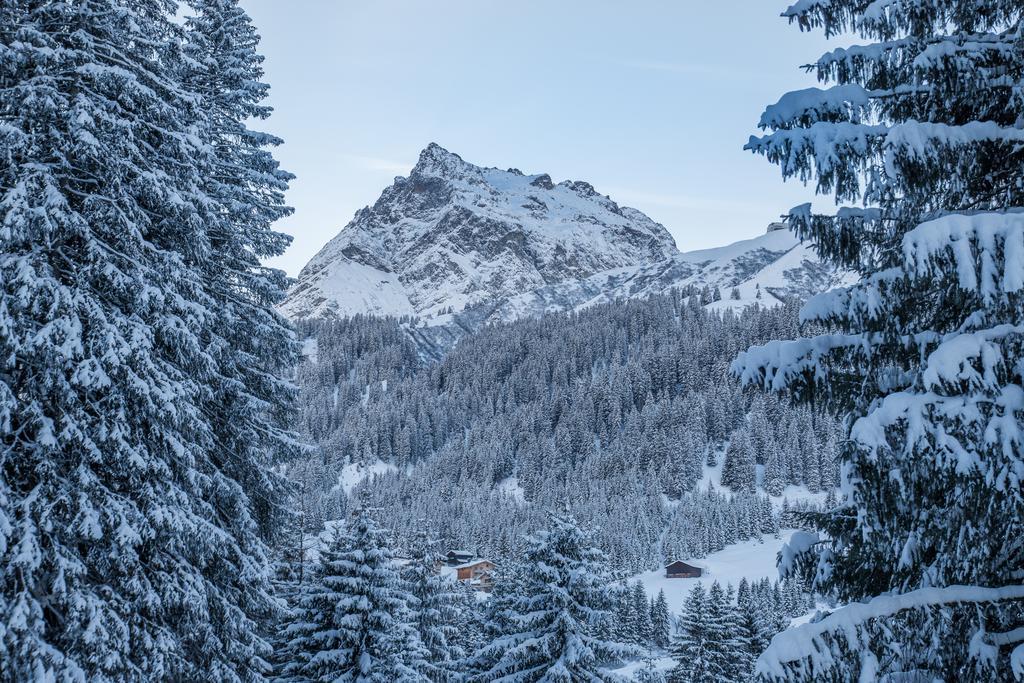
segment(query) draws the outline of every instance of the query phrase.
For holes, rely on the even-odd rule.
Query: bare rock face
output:
[[[637,211],[626,211],[582,181],[553,184],[549,175],[527,176],[518,171],[476,167],[433,143],[424,150],[408,178],[398,177],[372,207],[365,208],[307,264],[282,308],[289,317],[312,317],[360,313],[411,314],[429,318],[444,310],[455,311],[557,283],[585,278],[598,272],[660,261],[676,253],[675,243],[665,228]]]
[[[363,210],[304,267],[280,309],[292,319],[368,314],[418,317],[439,327],[457,321],[462,327],[553,311],[570,310],[602,301],[645,295],[691,284],[719,289],[722,299],[716,306],[772,305],[790,297],[803,298],[841,283],[849,277],[826,266],[784,226],[759,237],[718,249],[680,254],[667,230],[638,210],[622,207],[584,181],[553,182],[548,174],[526,175],[517,169],[502,170],[475,166],[433,143],[424,150],[408,177],[397,177],[372,207]]]

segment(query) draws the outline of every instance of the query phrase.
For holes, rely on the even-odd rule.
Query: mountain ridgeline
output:
[[[719,306],[771,305],[821,292],[848,279],[847,274],[825,265],[781,223],[759,237],[716,249],[680,253],[667,230],[638,210],[622,206],[581,180],[553,183],[549,175],[526,175],[515,169],[503,170],[475,166],[433,143],[424,150],[408,177],[398,177],[373,205],[363,210],[304,267],[280,310],[293,319],[341,317],[358,314],[418,317],[425,324],[420,336],[448,348],[459,336],[489,322],[508,321],[549,312],[575,310],[602,302],[647,296],[691,285],[707,286],[728,300]]]

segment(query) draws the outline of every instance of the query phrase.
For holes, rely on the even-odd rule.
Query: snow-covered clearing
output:
[[[614,673],[628,680],[632,680],[638,672],[644,669],[647,665],[646,660],[642,660],[633,661],[620,668],[612,670]],[[675,667],[676,663],[670,656],[659,656],[652,658],[655,669],[664,673]]]
[[[316,363],[318,359],[318,340],[314,337],[308,337],[302,341],[301,351],[301,355],[311,363]]]
[[[391,472],[397,472],[398,468],[393,465],[378,460],[368,465],[360,463],[350,463],[345,465],[340,472],[338,479],[338,485],[346,494],[350,494],[355,487],[365,479],[374,477]]]
[[[631,578],[629,582],[640,581],[650,597],[656,597],[660,589],[664,590],[670,611],[675,615],[682,611],[686,596],[696,583],[701,582],[707,587],[715,580],[724,586],[731,583],[735,588],[743,577],[751,581],[767,578],[774,581],[778,579],[776,564],[777,553],[792,534],[792,530],[781,531],[778,538],[764,537],[762,541],[752,540],[732,545],[701,559],[683,561],[702,569],[702,577],[693,579],[667,579],[663,568],[639,574]]]
[[[520,503],[525,502],[525,492],[519,482],[517,477],[513,476],[504,479],[496,484],[495,489],[500,492],[511,497]]]

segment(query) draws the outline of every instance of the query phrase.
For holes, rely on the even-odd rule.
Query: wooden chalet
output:
[[[702,569],[691,565],[681,561],[675,561],[665,566],[665,574],[666,578],[699,578],[702,574]]]
[[[476,553],[466,550],[451,550],[446,553],[445,560],[448,566],[453,567],[469,562],[477,557]]]
[[[455,567],[457,580],[467,582],[473,589],[489,592],[493,586],[493,572],[496,567],[495,563],[489,560],[481,558],[476,558]]]

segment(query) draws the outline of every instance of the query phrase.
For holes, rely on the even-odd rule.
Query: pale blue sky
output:
[[[782,183],[778,168],[742,149],[764,108],[787,90],[815,85],[815,79],[798,68],[832,47],[818,34],[802,34],[778,15],[787,4],[776,0],[675,1],[403,0],[242,0],[260,31],[275,114],[263,127],[286,140],[277,153],[284,167],[298,176],[287,197],[297,214],[278,225],[296,238],[288,254],[271,262],[293,275],[364,206],[373,202],[396,175],[406,175],[423,147],[434,141],[475,164],[550,173],[554,180],[586,180],[621,204],[635,206],[665,225],[683,250],[715,246],[756,235],[785,210],[812,197],[810,190],[795,182]]]

